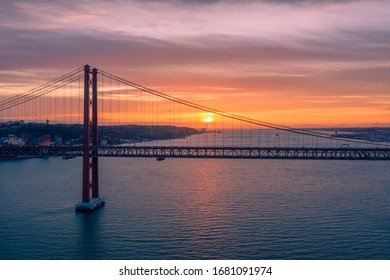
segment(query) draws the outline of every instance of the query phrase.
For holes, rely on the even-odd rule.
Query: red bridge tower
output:
[[[83,149],[83,171],[82,194],[82,201],[76,205],[76,211],[91,211],[105,204],[104,198],[99,198],[98,157],[98,116],[97,79],[97,69],[93,68],[91,72],[89,65],[84,65],[84,121],[83,125],[84,129],[83,138],[84,136]],[[90,95],[90,89],[92,86],[92,98]],[[90,136],[92,136],[92,140],[90,143]],[[92,191],[92,197],[91,194],[91,189]]]

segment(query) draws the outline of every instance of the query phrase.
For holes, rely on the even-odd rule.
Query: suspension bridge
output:
[[[15,96],[8,96],[0,100],[0,140],[0,159],[9,159],[27,157],[61,156],[65,159],[76,157],[83,157],[82,202],[76,205],[76,210],[92,210],[106,202],[99,195],[98,161],[100,157],[148,157],[163,160],[167,158],[216,158],[239,159],[354,160],[390,160],[390,143],[379,139],[364,139],[352,133],[341,133],[336,131],[299,129],[261,121],[225,112],[171,96],[159,91],[139,85],[96,68],[86,65],[41,86]]]

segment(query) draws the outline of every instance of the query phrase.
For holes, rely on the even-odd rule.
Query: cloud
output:
[[[381,96],[389,92],[388,77],[390,66],[390,1],[369,1],[197,1],[173,0],[167,1],[7,1],[0,6],[0,57],[1,84],[31,83],[31,79],[41,82],[55,78],[58,73],[64,73],[87,63],[145,85],[163,87],[172,92],[191,92],[191,88],[208,87],[226,87],[257,94],[261,98],[270,93],[281,98],[305,96],[304,99],[323,100],[342,94],[354,93]],[[324,95],[325,99],[315,99]]]

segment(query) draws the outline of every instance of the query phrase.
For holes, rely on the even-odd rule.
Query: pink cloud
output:
[[[318,104],[322,101],[329,104],[339,95],[357,94],[366,96],[367,102],[389,93],[388,78],[390,66],[389,52],[390,36],[390,2],[382,0],[372,1],[322,1],[318,4],[311,1],[296,1],[292,3],[276,4],[272,1],[219,1],[201,4],[173,1],[96,1],[92,2],[74,1],[44,1],[32,3],[28,1],[11,1],[4,3],[0,12],[0,71],[7,74],[1,76],[0,83],[8,85],[19,83],[33,84],[32,79],[39,84],[86,63],[149,86],[166,88],[170,92],[188,93],[188,97],[200,98],[201,91],[193,92],[192,88],[236,88],[236,93],[249,92],[260,99],[271,92],[275,98],[289,98]],[[355,102],[356,106],[363,106],[364,102]],[[22,76],[14,71],[27,73]],[[222,98],[222,94],[213,99]]]

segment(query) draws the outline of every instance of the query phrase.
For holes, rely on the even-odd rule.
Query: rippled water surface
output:
[[[81,159],[63,160],[59,158],[48,158],[11,161],[0,161],[0,259],[390,259],[390,162],[348,161],[249,160],[185,159],[169,159],[159,162],[153,159],[109,158],[100,159],[101,196],[106,199],[106,206],[92,213],[75,213],[74,206],[81,198]]]

